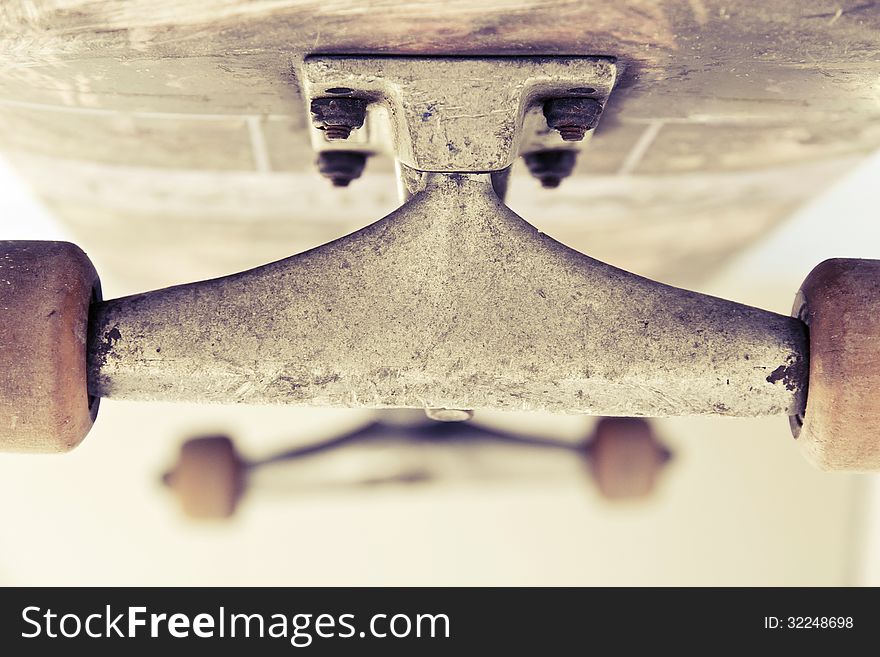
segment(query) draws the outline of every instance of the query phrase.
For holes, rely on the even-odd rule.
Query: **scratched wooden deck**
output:
[[[366,176],[345,190],[334,190],[314,172],[292,62],[307,53],[492,54],[584,54],[617,56],[625,70],[596,135],[573,177],[556,190],[544,190],[518,166],[508,201],[519,213],[557,238],[614,264],[675,283],[689,284],[771,229],[880,145],[880,3],[779,0],[744,5],[708,0],[649,2],[446,0],[441,2],[225,0],[8,0],[0,13],[0,149],[120,289],[136,289],[225,273],[281,257],[335,237],[377,219],[396,205],[391,163],[371,160]]]

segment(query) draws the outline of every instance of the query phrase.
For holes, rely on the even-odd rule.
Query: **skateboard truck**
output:
[[[538,410],[620,416],[728,415],[735,416],[787,415],[811,458],[824,468],[866,470],[880,468],[880,408],[872,398],[880,377],[880,315],[874,309],[880,297],[880,262],[838,259],[821,264],[804,283],[793,318],[654,282],[592,259],[539,232],[502,202],[507,171],[518,155],[549,148],[572,148],[548,123],[547,103],[558,99],[587,98],[594,126],[613,87],[617,65],[609,58],[479,58],[315,57],[304,60],[300,72],[306,104],[331,96],[358,99],[365,108],[363,128],[327,131],[327,115],[311,136],[318,150],[392,151],[398,164],[402,206],[362,230],[303,253],[243,273],[102,302],[96,276],[82,251],[66,243],[0,242],[0,307],[6,329],[0,352],[0,446],[15,450],[56,450],[74,447],[88,431],[100,398],[234,402],[385,408]]]
[[[259,471],[324,456],[330,452],[359,445],[393,445],[397,447],[423,447],[492,445],[511,448],[549,451],[571,456],[584,463],[601,496],[607,501],[624,502],[643,500],[652,494],[664,465],[672,458],[672,454],[657,437],[648,421],[640,418],[601,418],[590,434],[576,442],[499,431],[472,423],[453,427],[441,422],[432,422],[416,411],[387,411],[378,413],[375,420],[350,432],[322,441],[296,447],[253,460],[239,453],[230,437],[223,435],[209,435],[190,438],[182,443],[175,464],[163,474],[162,481],[177,499],[184,514],[193,519],[208,520],[232,517],[244,492],[265,487],[266,481],[260,481]],[[318,485],[322,487],[371,487],[388,484],[419,484],[443,478],[445,468],[429,465],[429,458],[401,459],[397,456],[378,465],[374,462],[354,478],[326,473]],[[307,477],[300,485],[308,490],[309,481]],[[505,475],[503,469],[489,476]]]

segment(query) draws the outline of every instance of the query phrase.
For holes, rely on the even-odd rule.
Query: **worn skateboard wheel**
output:
[[[823,470],[866,471],[880,470],[880,313],[880,260],[832,259],[819,264],[806,278],[795,299],[793,314],[803,320],[809,328],[809,368],[806,413],[791,418],[792,432],[811,462]]]
[[[78,445],[89,431],[97,414],[99,399],[90,397],[87,388],[87,341],[89,306],[101,297],[99,281],[96,271],[82,250],[70,243],[45,241],[0,241],[0,450],[24,452],[64,452]]]
[[[597,424],[592,440],[588,443],[590,463],[597,486],[604,498],[617,500],[647,497],[654,489],[657,477],[664,464],[669,458],[669,453],[657,440],[648,421],[638,418],[602,418]]]
[[[238,455],[230,438],[223,436],[209,436],[189,440],[182,445],[176,467],[165,476],[165,481],[177,497],[185,514],[194,519],[219,519],[231,517],[244,490],[244,463]]]

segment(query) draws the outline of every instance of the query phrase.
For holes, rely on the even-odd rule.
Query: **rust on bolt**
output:
[[[551,99],[545,102],[543,111],[549,127],[558,131],[564,141],[579,141],[583,140],[587,131],[595,128],[602,110],[602,105],[596,99],[581,97]]]
[[[344,140],[348,138],[352,130],[362,127],[366,117],[366,109],[367,103],[364,99],[354,98],[317,98],[312,101],[310,109],[314,126],[319,129],[324,131],[328,140]]]

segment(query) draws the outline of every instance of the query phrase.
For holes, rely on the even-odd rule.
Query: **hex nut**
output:
[[[329,179],[335,187],[347,187],[351,181],[361,176],[364,170],[367,159],[367,154],[362,152],[333,150],[335,151],[323,151],[318,154],[316,165],[320,174]]]
[[[332,97],[314,99],[311,103],[311,113],[314,126],[319,129],[324,131],[328,140],[344,140],[348,138],[352,130],[362,127],[365,121],[367,101],[359,98],[348,98]]]
[[[582,97],[553,98],[545,102],[543,111],[549,127],[558,131],[564,141],[580,141],[584,139],[586,132],[595,128],[597,124],[602,111],[602,105],[595,99]]]
[[[562,180],[572,174],[578,156],[575,150],[556,150],[543,150],[525,154],[524,161],[531,174],[540,181],[544,188],[557,188]]]

